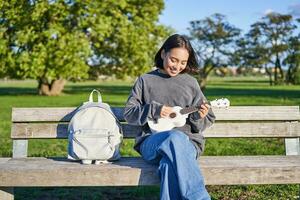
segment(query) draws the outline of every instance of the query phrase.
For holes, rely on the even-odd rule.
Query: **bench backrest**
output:
[[[279,138],[297,138],[298,142],[297,144],[299,147],[300,128],[300,123],[298,123],[300,119],[299,106],[232,106],[227,109],[220,109],[216,108],[213,110],[216,116],[216,123],[210,128],[205,131],[204,136],[207,138],[234,138],[238,137],[243,138],[261,137],[270,138],[274,137]],[[48,138],[67,138],[67,126],[74,113],[75,107],[71,107],[69,108],[12,108],[12,122],[11,137],[14,141],[13,157],[27,157],[27,139]],[[140,130],[140,127],[126,124],[123,115],[124,108],[117,107],[112,109],[117,118],[122,122],[122,126],[125,138],[134,138]],[[295,143],[294,139],[292,139],[290,143]],[[295,148],[297,152],[297,146],[292,148]]]

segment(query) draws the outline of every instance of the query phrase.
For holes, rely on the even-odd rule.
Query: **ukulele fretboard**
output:
[[[184,108],[180,110],[180,114],[182,114],[182,115],[191,113],[195,112],[199,110],[199,108],[197,107],[191,106],[193,107],[190,107]]]

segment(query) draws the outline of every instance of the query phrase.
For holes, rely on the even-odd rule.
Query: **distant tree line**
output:
[[[12,0],[8,1],[0,0],[0,77],[23,79],[29,78],[38,80],[38,92],[43,95],[58,95],[63,89],[66,80],[76,81],[86,79],[92,76],[105,75],[113,75],[118,78],[135,77],[147,71],[153,67],[153,56],[165,38],[173,32],[172,27],[167,27],[158,23],[159,17],[164,8],[164,0],[147,1],[141,0],[105,0],[101,1],[87,0],[78,1],[74,0]],[[241,30],[230,24],[222,14],[215,14],[207,18],[190,22],[189,36],[197,50],[201,67],[198,76],[203,89],[208,76],[215,68],[230,66],[265,68],[269,74],[270,84],[300,84],[300,50],[299,34],[295,33],[297,21],[290,16],[277,13],[270,13],[257,22],[251,25],[250,31],[242,36]]]
[[[190,22],[190,37],[194,42],[201,65],[199,75],[199,79],[202,88],[205,88],[207,77],[212,70],[221,67],[231,66],[264,68],[269,76],[270,85],[287,84],[300,84],[300,33],[296,33],[297,28],[296,24],[300,21],[299,19],[294,20],[292,16],[278,13],[270,13],[263,17],[257,22],[251,25],[249,32],[241,36],[241,30],[228,22],[225,16],[218,13],[204,19]],[[287,68],[284,72],[283,67]]]

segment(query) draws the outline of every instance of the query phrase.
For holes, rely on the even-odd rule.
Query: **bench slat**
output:
[[[205,137],[210,138],[235,137],[285,137],[283,138],[292,137],[300,137],[300,123],[286,122],[270,122],[266,123],[258,122],[253,123],[247,122],[240,123],[222,122],[218,122],[208,129],[206,131],[204,134]],[[67,124],[47,123],[13,123],[12,126],[11,136],[13,139],[38,138],[67,138]],[[132,126],[127,124],[123,124],[122,127],[123,127],[124,137],[134,138],[137,133],[141,131],[141,127]]]
[[[28,138],[26,139],[43,138],[68,138],[67,130],[68,128],[68,124],[46,123],[14,123],[16,124],[12,124],[11,134],[11,138],[14,139],[19,139],[24,138],[22,139]],[[122,129],[124,133],[124,137],[127,137],[132,138],[136,136],[137,132],[141,131],[141,127],[128,125],[129,124],[122,124]]]
[[[288,120],[300,120],[299,107],[297,106],[232,106],[227,109],[222,109],[214,108],[213,110],[218,120],[281,120],[279,121]],[[43,108],[12,108],[12,122],[35,122],[39,121],[58,122],[68,122],[74,114],[75,107],[51,108]],[[113,111],[119,120],[124,121],[123,113],[124,109],[122,108],[112,108]]]
[[[55,108],[57,107],[52,108],[48,107],[47,108],[43,107],[39,108],[34,107],[36,108],[12,108],[12,121],[15,122],[69,122],[76,110],[76,107],[69,107]],[[124,117],[123,116],[124,108],[115,107],[111,109],[113,112],[119,120],[124,121]]]
[[[0,158],[0,187],[23,186],[83,186],[125,186],[148,185],[156,185],[160,183],[156,174],[155,166],[147,164],[140,158],[126,157],[112,164],[90,165],[84,165],[61,158],[50,159],[44,158],[34,158],[18,159]],[[300,156],[208,156],[210,157],[202,156],[199,162],[207,185],[226,185],[249,184],[292,184],[300,182]]]

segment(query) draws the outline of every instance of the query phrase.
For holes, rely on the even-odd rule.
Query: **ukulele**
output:
[[[179,106],[176,106],[172,108],[173,111],[168,117],[164,118],[158,118],[160,119],[154,121],[150,120],[149,119],[148,124],[152,133],[160,132],[170,130],[174,128],[175,127],[181,127],[185,125],[186,121],[186,119],[190,113],[192,113],[196,112],[200,110],[200,106],[194,106],[183,108]],[[222,99],[218,99],[208,102],[208,103],[211,107],[224,108],[228,108],[230,105],[230,101],[226,98],[220,98]]]

